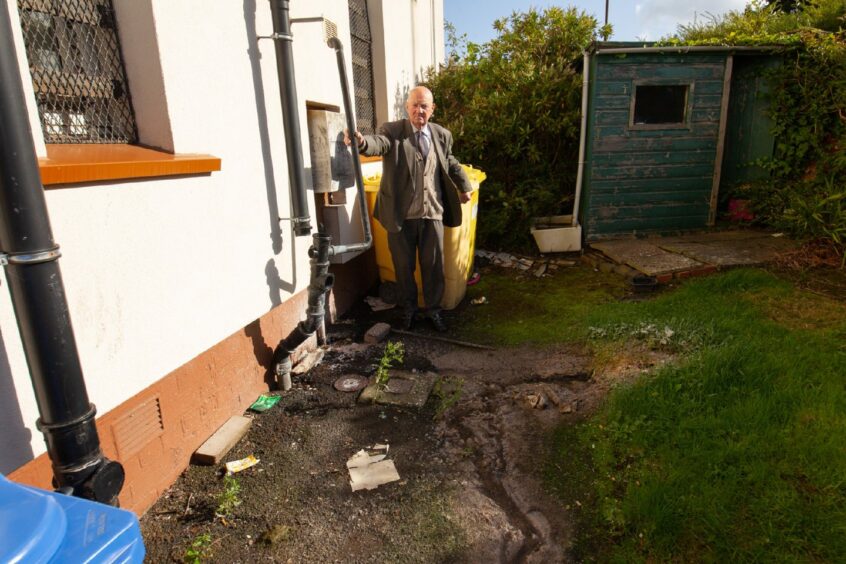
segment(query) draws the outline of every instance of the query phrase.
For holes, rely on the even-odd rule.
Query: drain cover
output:
[[[348,374],[337,379],[334,384],[335,389],[344,392],[352,392],[360,390],[367,386],[368,382],[368,378],[358,375],[352,374]]]

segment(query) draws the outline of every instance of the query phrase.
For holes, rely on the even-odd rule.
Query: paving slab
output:
[[[437,374],[430,372],[416,372],[393,370],[386,389],[380,391],[375,383],[365,388],[357,400],[362,403],[374,403],[410,407],[422,407],[427,401],[438,378]]]
[[[617,263],[626,264],[647,275],[654,276],[661,274],[697,269],[705,265],[701,262],[681,254],[663,249],[657,245],[661,241],[657,239],[651,240],[627,239],[592,243],[591,247],[600,251]]]
[[[773,233],[764,231],[750,230],[728,230],[722,231],[698,232],[669,237],[654,237],[647,240],[664,241],[704,242],[723,241],[727,240],[732,241],[742,241],[756,239],[760,239],[775,238]]]
[[[252,418],[241,416],[233,416],[210,437],[193,455],[194,463],[211,465],[220,463],[222,459],[248,431],[252,422]]]
[[[792,249],[797,245],[789,239],[766,236],[764,237],[730,238],[716,238],[712,240],[684,241],[668,241],[659,243],[660,247],[669,252],[678,253],[695,260],[720,267],[760,265],[774,260],[779,254]]]

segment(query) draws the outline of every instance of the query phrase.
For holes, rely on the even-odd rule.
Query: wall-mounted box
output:
[[[345,189],[354,186],[355,182],[351,151],[344,143],[344,131],[346,127],[346,118],[342,113],[328,109],[319,109],[308,107],[307,112],[310,152],[312,167],[313,186],[316,193],[327,193]]]

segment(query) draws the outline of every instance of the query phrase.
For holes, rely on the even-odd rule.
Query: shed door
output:
[[[766,170],[751,163],[760,158],[773,156],[774,138],[771,133],[772,122],[767,113],[769,106],[768,86],[764,75],[766,70],[778,63],[776,59],[769,57],[735,55],[731,87],[720,190],[722,195],[729,195],[734,185],[768,177]]]

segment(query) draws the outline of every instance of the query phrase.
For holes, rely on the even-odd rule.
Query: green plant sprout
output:
[[[209,533],[203,533],[194,538],[189,546],[185,551],[183,558],[183,562],[186,564],[199,564],[205,560],[211,558],[213,555],[210,548],[212,538]]]
[[[384,351],[378,363],[376,371],[375,380],[378,390],[384,390],[390,378],[389,369],[397,363],[402,363],[404,355],[404,348],[402,342],[396,342],[388,341]]]
[[[239,498],[240,489],[240,484],[236,477],[228,475],[224,477],[224,488],[217,498],[218,504],[215,513],[217,516],[223,518],[231,515],[234,510],[241,502]]]
[[[433,391],[433,395],[438,399],[438,404],[435,411],[434,418],[436,419],[440,417],[461,398],[464,383],[462,379],[455,378],[449,379],[439,379],[437,382]]]

